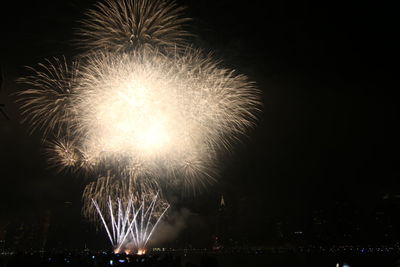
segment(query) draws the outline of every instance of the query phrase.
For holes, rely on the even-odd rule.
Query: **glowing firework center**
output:
[[[143,154],[153,154],[167,148],[171,141],[170,138],[171,132],[168,128],[168,114],[162,114],[161,109],[149,94],[149,89],[141,86],[129,85],[118,86],[113,94],[108,97],[102,98],[95,108],[96,124],[94,128],[97,136],[95,137],[103,151],[116,152],[118,153],[131,151]]]
[[[176,124],[179,117],[177,98],[174,94],[173,85],[166,77],[160,77],[156,70],[151,70],[152,75],[145,74],[140,71],[130,70],[129,66],[122,66],[117,77],[114,71],[96,82],[96,88],[89,87],[88,94],[83,94],[82,103],[83,122],[86,126],[87,141],[86,146],[88,150],[97,155],[107,153],[119,156],[129,156],[140,157],[149,159],[158,156],[170,154],[179,141],[181,149],[183,139],[179,138],[182,134]]]

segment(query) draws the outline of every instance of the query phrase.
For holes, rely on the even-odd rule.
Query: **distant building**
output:
[[[219,250],[223,249],[226,245],[228,240],[227,229],[229,224],[228,219],[225,201],[223,195],[221,195],[221,197],[219,205],[216,216],[216,228],[213,243],[213,249],[215,250]]]

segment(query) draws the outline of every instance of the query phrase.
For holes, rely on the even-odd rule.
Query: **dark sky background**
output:
[[[188,6],[186,15],[193,19],[189,25],[190,30],[198,36],[192,40],[196,46],[213,51],[215,56],[223,59],[223,65],[249,76],[263,92],[263,109],[258,125],[235,149],[234,153],[221,160],[221,176],[218,183],[210,186],[193,197],[176,199],[176,209],[185,208],[191,211],[186,220],[187,227],[177,239],[180,243],[191,242],[200,246],[207,245],[221,193],[229,207],[234,231],[238,237],[256,243],[268,243],[273,234],[268,226],[283,218],[300,224],[309,218],[315,209],[331,210],[341,200],[366,213],[371,211],[384,193],[400,193],[399,174],[398,83],[395,79],[398,21],[395,9],[387,3],[375,1],[242,1],[238,3],[226,0],[183,0],[178,3]],[[25,125],[20,125],[15,98],[11,94],[19,89],[14,80],[25,73],[23,65],[33,65],[47,57],[65,55],[70,58],[77,53],[70,42],[77,21],[95,1],[64,0],[60,1],[14,1],[10,6],[1,8],[1,62],[5,83],[0,94],[0,101],[11,120],[0,117],[0,221],[2,225],[39,216],[47,211],[51,211],[53,223],[58,225],[54,239],[66,240],[77,246],[95,240],[104,240],[106,236],[95,234],[80,216],[80,201],[81,191],[86,181],[69,174],[59,174],[48,168],[37,135],[28,136]],[[73,202],[66,209],[65,201]]]

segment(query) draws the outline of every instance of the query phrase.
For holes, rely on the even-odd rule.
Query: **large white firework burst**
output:
[[[32,69],[34,74],[19,80],[30,87],[20,93],[22,113],[32,130],[42,129],[48,145],[49,161],[61,169],[83,170],[100,177],[111,170],[119,175],[133,177],[152,177],[150,184],[159,184],[159,178],[184,177],[185,183],[192,185],[196,181],[212,180],[217,155],[221,149],[230,150],[232,142],[240,139],[253,124],[260,104],[258,91],[248,79],[232,70],[220,67],[218,61],[196,49],[175,50],[187,33],[181,28],[186,19],[180,17],[182,9],[176,6],[174,2],[166,0],[106,0],[88,13],[80,32],[81,40],[91,52],[82,58],[80,64],[76,60],[69,66],[64,58],[47,61],[36,69]],[[175,48],[170,50],[164,47]]]
[[[125,172],[136,175],[153,173],[154,179],[173,177],[184,177],[190,184],[197,179],[203,181],[212,177],[212,167],[219,149],[230,149],[232,143],[246,133],[247,129],[254,125],[256,114],[260,104],[258,91],[245,75],[238,75],[232,70],[222,68],[208,55],[203,54],[198,50],[188,49],[182,53],[169,54],[138,52],[128,53],[115,53],[105,52],[93,54],[82,62],[79,69],[46,67],[50,74],[40,73],[39,79],[29,78],[29,83],[36,86],[21,93],[23,106],[32,125],[40,125],[47,131],[53,130],[58,133],[50,149],[52,161],[65,167],[94,170],[109,169],[104,166],[117,165],[118,173]],[[62,100],[54,102],[54,94]],[[67,93],[57,93],[62,88]],[[73,74],[71,81],[63,77],[69,77]],[[63,78],[58,80],[52,76]]]
[[[176,5],[174,1],[168,0],[106,0],[102,3],[97,3],[95,7],[87,12],[85,19],[81,21],[81,26],[77,32],[78,37],[77,41],[78,45],[87,50],[120,51],[127,52],[133,50],[142,49],[146,50],[155,48],[168,50],[182,47],[186,44],[185,37],[189,36],[188,32],[183,28],[188,19],[182,16],[184,8]]]
[[[133,56],[129,54],[99,53],[90,58],[83,69],[80,86],[82,91],[75,96],[74,102],[77,112],[78,128],[74,135],[80,138],[80,150],[96,159],[111,158],[130,164],[153,167],[155,162],[168,172],[183,170],[188,174],[192,172],[203,173],[203,163],[212,161],[220,148],[230,149],[230,144],[242,135],[254,124],[256,111],[259,105],[258,92],[245,76],[236,74],[230,70],[221,68],[209,57],[196,50],[189,49],[185,53],[166,56],[159,54],[138,53]]]

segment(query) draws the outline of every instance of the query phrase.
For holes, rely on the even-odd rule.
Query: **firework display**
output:
[[[130,195],[128,200],[115,199],[109,198],[107,202],[107,207],[101,208],[95,199],[91,199],[106,231],[115,253],[119,253],[124,252],[128,253],[145,254],[148,243],[154,231],[169,207],[167,203],[159,198],[158,194],[148,193],[143,193],[139,195]]]
[[[82,196],[83,204],[82,212],[85,217],[91,221],[94,222],[98,221],[98,213],[93,204],[93,200],[96,200],[97,205],[99,206],[101,210],[106,210],[108,206],[108,198],[119,199],[125,203],[131,199],[133,195],[143,195],[156,194],[151,192],[157,192],[158,189],[155,185],[153,188],[145,186],[139,187],[144,184],[137,181],[132,177],[119,175],[114,177],[110,174],[98,178],[94,181],[86,185]]]
[[[32,75],[18,79],[27,88],[19,93],[22,114],[31,131],[42,131],[49,162],[60,170],[70,170],[74,173],[82,173],[96,179],[87,185],[83,194],[83,215],[95,223],[102,222],[115,252],[128,251],[143,254],[150,238],[169,206],[159,195],[162,185],[196,186],[215,179],[216,165],[219,153],[228,151],[255,123],[260,104],[259,92],[248,78],[224,67],[210,55],[188,45],[185,37],[190,36],[183,28],[188,19],[182,17],[183,8],[168,0],[106,0],[87,12],[78,32],[78,45],[86,50],[70,63],[64,57],[48,60],[31,69]]]

